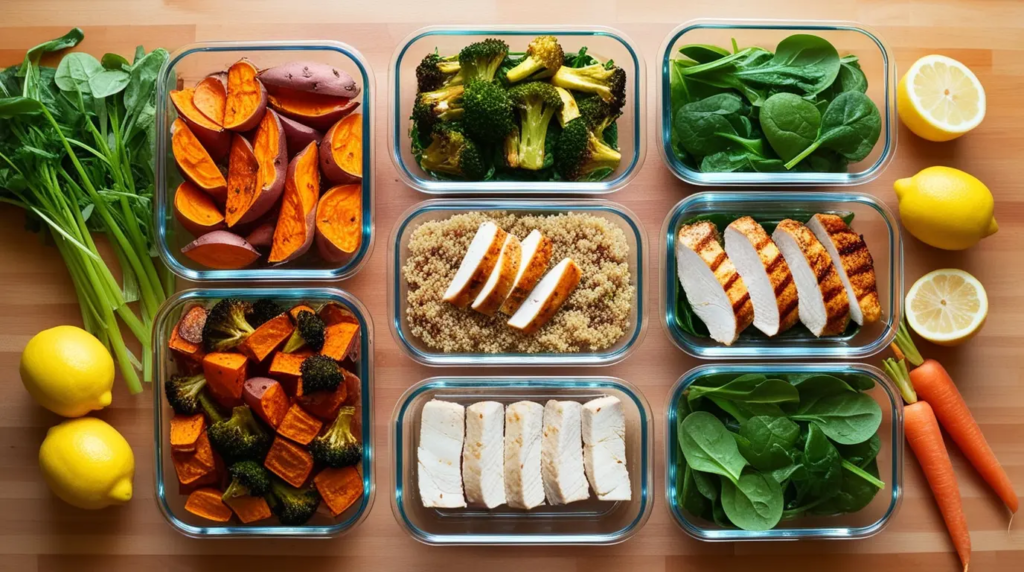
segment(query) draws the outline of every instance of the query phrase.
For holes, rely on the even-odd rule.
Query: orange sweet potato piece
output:
[[[358,340],[359,329],[359,325],[346,322],[342,322],[325,327],[325,342],[320,354],[329,356],[338,361],[342,361],[352,353]]]
[[[203,518],[218,522],[227,522],[231,519],[232,511],[222,500],[222,493],[218,489],[210,488],[201,488],[192,492],[189,496],[185,504],[185,509],[189,512]]]
[[[354,113],[341,119],[331,127],[324,137],[320,145],[320,161],[325,177],[336,184],[356,183],[362,179],[363,152],[362,114]]]
[[[226,154],[230,143],[230,132],[224,130],[222,126],[209,118],[194,104],[194,91],[191,87],[183,89],[170,91],[169,97],[177,112],[179,118],[183,120],[209,153],[216,160],[222,159]]]
[[[173,351],[174,355],[190,366],[200,365],[205,356],[205,352],[201,343],[194,343],[182,336],[182,325],[189,314],[187,313],[182,319],[176,327],[172,328],[168,346]]]
[[[320,192],[320,175],[318,166],[316,146],[312,143],[293,158],[288,168],[283,199],[269,259],[270,263],[282,263],[291,261],[303,255],[310,248],[315,232],[315,212]]]
[[[295,351],[297,352],[287,353],[279,351],[274,354],[268,369],[268,375],[280,382],[289,395],[295,396],[298,388],[298,380],[301,375],[301,364],[305,358],[313,354],[312,350],[305,348]]]
[[[183,181],[175,191],[174,200],[174,213],[176,218],[188,232],[195,236],[201,236],[207,233],[224,228],[224,217],[213,198],[189,181]]]
[[[205,431],[201,431],[195,443],[195,450],[189,453],[172,453],[172,460],[180,483],[185,485],[192,483],[216,470],[216,463],[213,451]]]
[[[208,314],[205,308],[197,305],[192,307],[185,313],[176,326],[176,329],[181,337],[189,342],[199,344],[203,341],[202,335]]]
[[[290,309],[288,312],[293,320],[298,320],[298,315],[302,312],[307,312],[316,313],[310,306],[303,304],[298,304]]]
[[[244,355],[257,362],[261,362],[273,352],[290,337],[295,328],[290,317],[286,314],[281,314],[259,326],[238,348]]]
[[[342,468],[327,468],[318,473],[314,479],[314,484],[333,516],[338,516],[350,507],[364,495],[363,480],[356,468],[351,466]]]
[[[281,437],[276,437],[264,461],[265,467],[288,483],[295,487],[301,487],[309,477],[313,467],[313,460],[311,454],[304,448]]]
[[[309,413],[325,421],[332,421],[336,418],[338,411],[348,396],[347,384],[344,380],[335,391],[319,391],[307,394],[303,392],[300,377],[296,399],[298,404]],[[341,370],[346,379],[354,375],[343,369]]]
[[[247,213],[250,206],[258,193],[259,164],[250,143],[242,136],[236,133],[232,137],[230,150],[227,182],[228,188],[225,211],[225,220],[228,227],[232,227],[239,223]]]
[[[275,380],[263,377],[255,377],[245,381],[243,393],[243,400],[255,413],[272,427],[277,428],[281,423],[290,405],[290,400],[282,386]]]
[[[260,258],[260,253],[242,237],[225,230],[215,230],[199,237],[181,249],[182,253],[192,260],[206,267],[216,269],[238,269],[247,267]]]
[[[210,154],[197,137],[181,119],[175,119],[170,129],[172,137],[172,152],[182,176],[210,195],[218,204],[222,205],[226,202],[227,188],[227,181]]]
[[[246,496],[234,497],[224,501],[234,512],[242,522],[246,524],[263,520],[270,518],[272,514],[268,505],[264,498],[260,497]]]
[[[325,261],[335,263],[343,261],[359,248],[362,238],[362,198],[361,185],[353,184],[336,186],[324,193],[318,204],[316,218],[316,241],[319,254]]]
[[[323,422],[309,414],[297,404],[293,404],[287,411],[277,429],[278,434],[302,445],[308,445],[319,433],[323,425]]]
[[[242,354],[231,352],[210,352],[203,358],[203,371],[207,381],[207,385],[213,396],[222,406],[233,407],[241,404],[244,381],[247,377],[247,358]]]
[[[329,302],[320,309],[319,315],[324,322],[328,326],[344,322],[358,325],[359,321],[353,312],[346,307],[336,302]]]
[[[268,99],[270,107],[281,114],[309,127],[320,130],[327,129],[352,112],[359,106],[359,101],[354,98],[337,97],[280,87],[273,87]]]
[[[195,415],[174,415],[170,421],[170,443],[172,451],[178,453],[188,453],[195,452],[200,436],[204,434],[205,424],[205,419],[204,414],[200,413]]]
[[[250,222],[265,214],[275,206],[284,190],[288,164],[287,144],[282,123],[278,114],[272,110],[268,110],[260,122],[253,139],[253,149],[259,165],[259,180],[257,188],[258,193],[255,197],[243,222]]]
[[[226,73],[222,72],[205,77],[194,89],[193,100],[194,105],[201,113],[218,126],[223,127],[227,96],[226,87],[227,78]]]
[[[267,91],[257,77],[258,69],[246,59],[242,59],[231,66],[228,71],[224,123],[224,128],[238,132],[246,132],[256,127],[262,118],[266,108],[267,100]]]

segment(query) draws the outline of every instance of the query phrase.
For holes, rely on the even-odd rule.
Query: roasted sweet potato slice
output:
[[[228,151],[231,139],[230,132],[224,130],[222,126],[208,117],[196,106],[194,101],[195,91],[191,88],[171,91],[169,95],[172,103],[177,111],[178,117],[184,121],[214,159],[218,160],[224,157]]]
[[[278,316],[262,324],[248,337],[242,343],[238,349],[249,358],[257,362],[261,362],[265,359],[287,340],[291,335],[295,328],[290,317],[283,313]]]
[[[319,253],[325,261],[335,263],[343,261],[359,248],[362,238],[362,195],[361,184],[337,186],[329,190],[321,197],[317,208],[316,225],[316,240]]]
[[[216,269],[239,269],[247,267],[261,257],[260,253],[241,237],[225,230],[216,230],[203,235],[182,248],[182,253],[192,260],[209,268]]]
[[[217,125],[223,128],[226,106],[227,94],[226,89],[227,75],[224,71],[209,76],[196,85],[194,89],[193,102],[196,108],[205,116]]]
[[[267,110],[256,131],[253,141],[254,152],[259,165],[258,192],[242,222],[254,221],[268,212],[277,204],[284,189],[288,162],[287,145],[282,124],[277,113],[272,110]]]
[[[333,125],[327,133],[320,145],[320,153],[321,167],[326,178],[336,184],[342,184],[359,182],[362,178],[363,140],[363,114],[355,113],[343,118]]]
[[[342,468],[327,468],[323,470],[314,477],[314,484],[333,516],[338,516],[346,510],[362,497],[364,492],[363,480],[356,468],[351,466]]]
[[[275,87],[268,97],[269,105],[278,112],[297,121],[302,124],[317,129],[328,129],[339,120],[355,110],[359,105],[359,100],[353,99],[322,95],[285,88]]]
[[[284,194],[268,262],[276,264],[288,262],[301,256],[310,248],[315,232],[315,213],[319,197],[320,183],[320,175],[318,166],[317,147],[312,143],[290,161],[286,178]]]
[[[189,181],[183,181],[175,191],[174,202],[174,213],[176,218],[188,232],[197,237],[213,231],[223,229],[225,225],[224,217],[212,197],[198,188],[195,184]]]
[[[226,179],[207,150],[189,128],[185,122],[177,118],[173,123],[170,130],[172,138],[172,151],[179,169],[184,177],[200,189],[213,197],[218,204],[222,205],[226,202],[227,186]]]
[[[246,132],[256,127],[262,118],[267,104],[267,93],[265,87],[257,78],[258,69],[246,59],[242,59],[231,66],[228,71],[227,86],[227,95],[224,119],[224,127],[229,130],[240,132]]]
[[[228,227],[232,227],[241,222],[247,214],[254,200],[259,193],[258,187],[259,179],[259,164],[250,144],[244,137],[238,134],[233,134],[229,157],[228,178],[228,192],[226,201],[225,218]]]

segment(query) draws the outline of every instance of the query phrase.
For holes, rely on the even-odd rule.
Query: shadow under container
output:
[[[317,538],[334,537],[351,530],[366,518],[373,503],[375,489],[373,434],[373,325],[368,311],[354,296],[339,290],[323,288],[226,288],[222,289],[195,289],[179,292],[164,303],[154,321],[154,415],[156,500],[161,512],[172,528],[187,536],[195,538],[240,538],[263,537]],[[287,307],[303,302],[310,304],[336,303],[350,310],[360,322],[358,369],[355,373],[360,378],[360,395],[356,404],[356,419],[360,424],[362,443],[361,475],[363,480],[363,494],[353,505],[337,517],[330,516],[323,505],[307,524],[296,526],[265,524],[277,519],[251,524],[219,523],[196,516],[184,509],[187,494],[181,494],[170,448],[169,420],[174,414],[165,397],[163,382],[179,371],[167,345],[172,331],[186,310],[198,305],[206,306],[224,298],[236,298],[252,302],[261,298],[272,298]]]
[[[156,185],[154,214],[157,249],[161,258],[172,272],[182,278],[195,281],[264,280],[269,281],[314,280],[340,280],[353,276],[368,260],[374,241],[374,144],[374,76],[368,63],[359,51],[344,43],[326,40],[290,40],[286,41],[240,42],[229,41],[196,43],[181,48],[171,54],[161,70],[157,80],[155,177]],[[211,269],[190,259],[180,250],[196,238],[185,229],[174,214],[174,193],[183,180],[172,154],[170,128],[178,114],[168,95],[173,90],[193,86],[210,74],[224,71],[243,57],[263,69],[295,61],[313,61],[331,65],[350,74],[360,87],[359,106],[352,112],[363,114],[361,199],[362,217],[361,240],[357,250],[341,262],[331,263],[320,259],[315,245],[304,255],[293,261],[277,266],[268,266],[264,255],[253,267],[234,270]],[[323,180],[322,190],[326,191],[329,185]]]
[[[539,378],[517,377],[433,377],[414,384],[399,400],[391,422],[391,440],[393,459],[393,487],[392,508],[396,520],[415,540],[432,545],[609,545],[626,541],[641,529],[649,517],[653,502],[653,415],[646,400],[637,388],[621,379],[609,377],[561,377]],[[545,504],[528,511],[502,505],[491,510],[475,507],[459,509],[424,508],[419,494],[417,453],[422,409],[429,400],[438,399],[468,406],[480,401],[497,401],[506,406],[519,401],[528,400],[542,404],[551,399],[584,402],[604,396],[614,396],[622,402],[625,418],[626,464],[631,483],[631,501],[598,501],[591,490],[589,499],[565,505],[554,506]]]
[[[792,540],[815,539],[861,539],[870,537],[882,531],[897,513],[903,495],[903,402],[899,391],[883,372],[874,366],[856,363],[818,364],[763,364],[742,365],[705,365],[690,370],[677,381],[671,390],[666,413],[666,497],[671,515],[684,532],[697,539],[707,541]],[[749,531],[723,527],[690,514],[682,507],[679,499],[681,474],[679,469],[682,457],[676,428],[679,420],[677,404],[689,386],[705,377],[720,374],[736,375],[761,374],[768,376],[786,374],[816,374],[838,376],[855,375],[868,377],[875,382],[874,388],[865,392],[879,404],[882,412],[882,420],[878,432],[880,448],[877,458],[879,477],[885,484],[868,506],[858,512],[831,516],[806,516],[780,522],[775,529],[764,531]]]
[[[406,184],[424,193],[442,195],[473,194],[511,195],[562,194],[607,194],[621,189],[635,177],[644,162],[646,147],[645,135],[646,127],[646,67],[641,52],[625,34],[612,28],[597,26],[510,26],[498,27],[476,26],[431,26],[414,31],[396,49],[390,65],[388,146],[398,174]],[[611,60],[625,71],[627,80],[625,90],[626,104],[617,122],[619,150],[623,159],[617,169],[602,181],[588,182],[546,181],[467,181],[435,179],[421,168],[413,155],[410,145],[410,118],[417,94],[416,69],[422,58],[436,50],[443,55],[456,55],[464,46],[490,38],[501,39],[509,45],[510,53],[524,54],[531,39],[543,35],[554,35],[566,52],[575,52],[586,46],[588,54],[603,62]]]
[[[878,177],[892,160],[897,146],[898,121],[896,109],[896,91],[898,79],[895,57],[883,39],[875,32],[852,22],[763,20],[729,20],[701,19],[684,23],[673,30],[662,45],[657,62],[657,108],[661,155],[674,175],[691,185],[706,185],[771,186],[775,185],[844,186],[866,183]],[[672,59],[685,58],[678,51],[680,47],[691,44],[708,44],[730,49],[734,39],[740,48],[758,46],[773,52],[780,41],[793,34],[807,34],[819,36],[834,45],[840,56],[856,55],[868,82],[866,95],[875,103],[881,118],[881,136],[871,152],[864,160],[849,165],[848,173],[804,173],[791,171],[782,173],[705,173],[684,164],[674,152],[672,143],[673,95],[670,82],[673,72]],[[675,100],[685,99],[677,94]]]
[[[702,359],[784,359],[807,358],[863,359],[884,350],[895,338],[902,314],[903,278],[903,249],[899,224],[885,204],[871,195],[848,192],[838,193],[763,191],[758,192],[724,191],[696,193],[681,201],[670,212],[662,228],[661,249],[661,319],[673,343],[687,354]],[[682,224],[697,217],[726,213],[735,217],[750,215],[759,220],[778,222],[784,218],[801,217],[801,223],[817,213],[853,214],[850,228],[862,236],[873,259],[881,317],[876,323],[859,327],[852,325],[843,334],[817,338],[799,324],[787,331],[770,338],[762,334],[751,324],[730,347],[720,344],[709,337],[694,335],[682,327],[680,301],[686,296],[679,281],[676,251],[677,234]]]
[[[388,264],[388,309],[389,327],[398,345],[417,363],[434,366],[597,366],[610,365],[622,361],[636,349],[646,332],[646,289],[644,269],[647,265],[646,234],[637,217],[625,207],[609,201],[573,199],[563,200],[433,199],[415,205],[400,216],[389,241]],[[445,219],[461,213],[494,211],[539,216],[572,212],[583,213],[603,218],[622,230],[629,248],[628,266],[634,293],[627,329],[615,344],[605,350],[573,353],[448,353],[430,348],[411,332],[407,316],[408,300],[408,284],[402,272],[409,254],[408,244],[413,231],[425,222]],[[552,259],[551,267],[558,262]]]

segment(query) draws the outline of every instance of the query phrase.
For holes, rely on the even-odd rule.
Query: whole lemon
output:
[[[94,418],[81,418],[65,421],[49,429],[39,451],[40,467],[46,482],[54,494],[71,505],[85,509],[98,509],[127,502],[132,498],[132,482],[135,467],[133,453],[128,443],[118,431],[104,421]]]
[[[929,167],[912,177],[897,180],[894,185],[899,202],[900,216],[905,227],[914,236],[926,244],[945,250],[961,250],[969,248],[982,239],[999,231],[994,215],[994,199],[989,189],[978,179],[962,171],[947,167]]]
[[[114,379],[114,362],[109,352],[97,338],[84,330],[73,326],[59,326],[38,333],[29,342],[21,356],[20,373],[24,386],[38,404],[57,414],[66,417],[80,417],[91,411],[101,409],[111,403],[111,392]]]

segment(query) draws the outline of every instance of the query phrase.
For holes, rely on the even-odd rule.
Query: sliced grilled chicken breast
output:
[[[678,233],[678,244],[676,248],[678,277],[688,300],[694,311],[707,327],[712,339],[730,346],[743,330],[753,322],[754,313],[747,288],[732,262],[722,248],[716,226],[707,220],[681,227]]]
[[[629,501],[631,497],[631,485],[626,463],[625,428],[625,417],[620,400],[613,396],[606,396],[584,403],[582,411],[582,434],[584,445],[584,467],[587,478],[598,499],[604,501]]]
[[[506,235],[505,231],[497,227],[494,223],[489,221],[482,224],[479,228],[467,251],[453,280],[443,296],[444,300],[460,308],[467,308],[483,288],[499,258]]]
[[[460,463],[465,433],[465,411],[463,405],[437,400],[432,400],[423,406],[421,417],[420,438],[418,450],[418,482],[421,499],[424,507],[460,508],[466,507]]]
[[[505,301],[507,296],[511,290],[521,261],[521,245],[517,237],[512,234],[508,233],[496,264],[492,271],[488,280],[472,305],[472,309],[489,316],[493,316]]]
[[[753,325],[767,335],[772,336],[788,329],[798,321],[798,296],[791,272],[781,252],[759,223],[747,216],[736,220],[727,227],[724,234],[726,253],[734,265],[748,290],[754,311]]]
[[[880,319],[880,306],[872,257],[862,237],[851,229],[840,216],[832,214],[817,214],[806,224],[825,247],[837,269],[839,276],[845,287],[850,305],[850,315],[852,320],[860,325],[875,323]]]
[[[588,482],[585,475],[582,442],[582,407],[578,402],[549,400],[545,405],[543,415],[542,459],[541,466],[543,485],[547,502],[552,505],[567,504],[589,498]]]
[[[538,403],[527,401],[520,401],[507,406],[505,414],[505,436],[504,467],[506,500],[510,507],[530,510],[545,503],[545,497],[541,473],[543,417],[544,407]]]
[[[462,469],[466,501],[470,504],[483,506],[492,509],[506,503],[504,476],[504,405],[493,401],[477,402],[466,408],[466,422]]]
[[[535,229],[521,243],[521,257],[512,287],[500,309],[502,313],[510,316],[514,314],[532,290],[540,280],[547,268],[552,256],[553,242]]]
[[[828,253],[823,245],[805,225],[787,218],[778,225],[772,237],[784,256],[792,272],[798,291],[800,321],[816,336],[835,335],[844,332],[849,319],[849,305],[845,288]]]
[[[533,334],[551,319],[569,297],[578,284],[581,278],[581,269],[573,260],[566,258],[557,265],[540,281],[517,311],[508,321],[508,325],[527,334]]]

